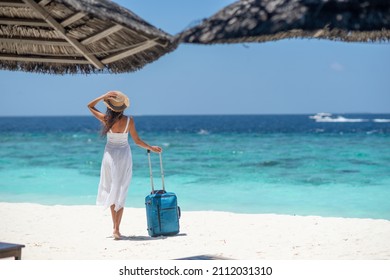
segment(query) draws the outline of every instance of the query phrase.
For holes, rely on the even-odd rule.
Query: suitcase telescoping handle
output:
[[[152,193],[155,193],[154,185],[153,181],[152,166],[151,161],[150,150],[147,150],[149,165],[150,176],[152,191]],[[162,152],[159,153],[160,163],[161,176],[162,182],[162,189],[165,193],[164,175],[162,160]]]

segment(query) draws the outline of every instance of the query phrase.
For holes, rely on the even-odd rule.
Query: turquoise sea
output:
[[[182,211],[195,210],[215,210],[245,213],[266,213],[390,219],[390,114],[347,114],[335,121],[318,122],[307,115],[178,116],[135,116],[135,123],[140,136],[149,144],[162,145],[166,187],[177,194]],[[61,204],[68,205],[95,204],[102,155],[106,139],[99,135],[99,122],[92,117],[0,117],[0,202],[30,202],[50,205]],[[146,151],[136,147],[130,138],[134,162],[133,177],[126,202],[127,207],[144,207],[144,197],[151,191]],[[153,155],[154,181],[158,189],[161,185],[158,156]]]

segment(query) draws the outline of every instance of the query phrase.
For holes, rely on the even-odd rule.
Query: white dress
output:
[[[115,211],[119,210],[126,205],[125,204],[128,189],[132,176],[132,156],[130,147],[128,141],[128,133],[126,132],[129,124],[130,117],[128,117],[126,127],[124,133],[114,133],[110,130],[107,134],[107,140],[102,161],[100,179],[96,203],[98,205],[104,206],[106,209],[112,205],[115,205]]]

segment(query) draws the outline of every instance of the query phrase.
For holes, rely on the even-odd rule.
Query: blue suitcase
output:
[[[147,221],[147,228],[149,236],[154,237],[164,235],[166,236],[178,234],[180,230],[179,222],[180,214],[180,209],[177,204],[177,196],[172,192],[165,192],[164,177],[162,162],[162,156],[160,152],[160,164],[162,183],[162,190],[155,190],[154,187],[151,163],[150,155],[150,151],[148,149],[148,156],[151,182],[152,190],[151,194],[145,197],[145,201]]]

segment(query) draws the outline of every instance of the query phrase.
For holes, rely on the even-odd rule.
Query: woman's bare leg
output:
[[[116,227],[115,229],[118,233],[120,236],[120,232],[119,228],[121,223],[121,221],[123,214],[124,208],[119,209],[116,213]]]
[[[113,235],[115,239],[119,239],[121,235],[120,232],[120,225],[123,213],[124,208],[122,208],[117,211],[115,211],[115,205],[111,205],[110,210],[111,208],[111,212],[113,224]]]
[[[116,212],[115,212],[114,208],[115,210],[115,205],[111,205],[110,207],[112,219],[113,225],[113,229],[115,229],[115,228]]]

